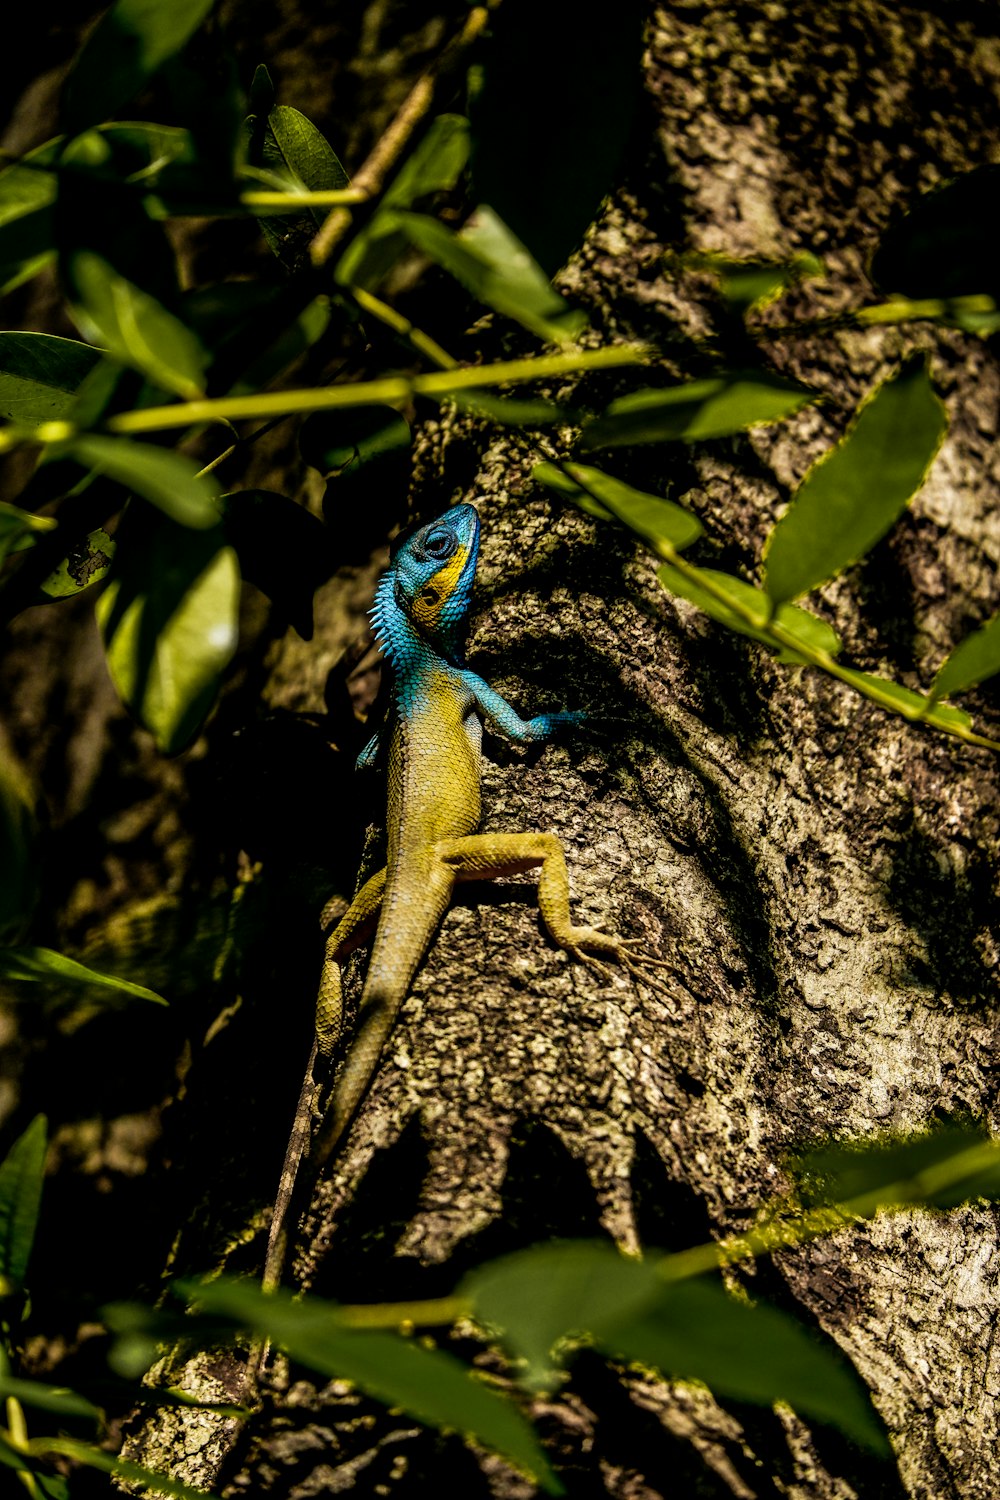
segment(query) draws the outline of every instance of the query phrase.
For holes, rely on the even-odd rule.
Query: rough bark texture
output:
[[[302,1285],[342,1300],[438,1295],[480,1260],[555,1235],[609,1235],[622,1246],[676,1248],[742,1228],[777,1185],[788,1148],[832,1132],[866,1135],[967,1113],[996,1123],[997,763],[987,754],[909,727],[813,672],[790,672],[662,593],[649,558],[620,533],[555,505],[530,483],[530,454],[471,418],[445,417],[422,426],[411,508],[425,518],[460,496],[480,506],[484,539],[471,664],[525,712],[581,705],[595,716],[586,733],[529,755],[489,741],[483,800],[490,829],[550,828],[566,842],[577,916],[647,940],[670,964],[670,1003],[622,975],[605,981],[547,945],[529,893],[508,884],[455,905],[415,985],[374,1086],[303,1227],[293,1270]],[[701,280],[664,269],[664,253],[681,248],[779,257],[805,247],[825,257],[830,276],[801,290],[781,316],[833,313],[870,294],[864,266],[893,211],[944,177],[997,156],[1000,52],[986,5],[900,8],[857,1],[825,10],[770,4],[674,5],[651,18],[643,107],[621,184],[560,282],[604,336],[653,340],[678,375],[747,358]],[[975,1205],[945,1216],[900,1214],[760,1265],[745,1284],[798,1312],[858,1368],[893,1436],[899,1460],[882,1464],[793,1418],[618,1374],[590,1355],[534,1414],[572,1495],[988,1500],[1000,1490],[997,1211]],[[926,349],[952,424],[945,448],[911,512],[863,566],[820,596],[856,664],[924,686],[951,643],[997,607],[1000,522],[995,348],[963,334],[908,327],[772,340],[774,366],[825,391],[829,401],[779,426],[695,449],[637,449],[608,467],[640,487],[681,493],[704,520],[724,566],[753,568],[780,505],[865,392],[911,348]],[[257,762],[236,790],[272,803],[266,820],[238,811],[225,835],[281,887],[286,850],[273,828],[299,814],[315,825],[294,854],[299,883],[251,908],[257,921],[288,934],[244,990],[242,1014],[205,1037],[165,1136],[176,1202],[210,1192],[213,1204],[181,1246],[182,1266],[205,1265],[249,1196],[266,1200],[307,1050],[317,886],[349,894],[356,844],[345,747],[338,756],[283,718],[279,772],[255,787]],[[533,1487],[499,1463],[393,1416],[335,1382],[321,1391],[300,1378],[249,1427],[181,1412],[134,1433],[132,1452],[227,1494],[531,1495]],[[115,715],[91,658],[51,668],[54,695],[82,681],[105,738],[55,748],[78,819],[108,819],[107,784],[122,765],[175,811],[187,834],[144,827],[131,800],[122,837],[163,843],[169,854],[167,936],[195,926],[183,893],[212,891],[221,867],[201,824],[231,731],[254,716],[254,695],[282,713],[322,712],[325,671],[361,627],[374,569],[364,563],[337,576],[317,602],[318,637],[308,646],[257,621],[241,678],[184,769],[160,766]],[[89,926],[100,909],[136,918],[133,894],[110,882],[104,900],[72,894]],[[216,1395],[233,1391],[233,1367],[201,1360],[185,1378]],[[587,383],[593,401],[629,388],[623,376]],[[478,343],[495,357],[505,335],[485,324]],[[467,1333],[453,1346],[491,1367]],[[231,1259],[252,1267],[259,1241]]]

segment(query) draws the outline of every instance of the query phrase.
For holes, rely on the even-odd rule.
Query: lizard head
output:
[[[470,604],[479,548],[479,518],[474,506],[462,503],[452,507],[437,519],[400,539],[393,549],[390,571],[396,604],[403,610],[413,629],[441,655],[453,661],[459,661],[466,621]]]

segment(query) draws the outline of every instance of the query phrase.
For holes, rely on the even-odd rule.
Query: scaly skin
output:
[[[455,882],[539,869],[539,907],[553,942],[575,956],[601,966],[595,955],[618,962],[648,981],[646,970],[661,966],[628,941],[571,923],[567,869],[559,840],[549,833],[475,834],[480,816],[481,716],[513,740],[524,743],[546,740],[562,725],[579,723],[583,714],[563,713],[523,720],[483,680],[463,667],[462,648],[478,554],[479,524],[475,508],[462,503],[397,547],[379,586],[372,615],[378,640],[393,670],[393,698],[388,725],[387,865],[362,887],[328,942],[317,1010],[317,1037],[276,1203],[264,1277],[265,1288],[278,1286],[285,1257],[285,1223],[299,1163],[305,1153],[318,1091],[311,1080],[316,1057],[332,1058],[342,1027],[341,964],[377,928],[359,1009],[358,1026],[307,1154],[312,1182],[341,1140],[374,1075],[386,1041],[418,967],[449,904]],[[380,749],[377,735],[362,752],[358,767],[371,766]]]

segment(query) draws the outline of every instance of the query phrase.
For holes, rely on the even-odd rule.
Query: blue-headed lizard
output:
[[[517,743],[539,742],[584,719],[581,713],[556,713],[525,720],[482,679],[463,665],[463,650],[478,555],[480,521],[473,505],[459,504],[397,544],[378,586],[372,617],[376,638],[393,672],[392,699],[386,723],[362,750],[357,767],[371,767],[382,754],[388,755],[387,865],[364,883],[329,939],[317,1010],[316,1038],[274,1212],[264,1278],[264,1287],[276,1287],[283,1270],[286,1220],[300,1160],[307,1149],[312,1183],[342,1138],[375,1073],[385,1043],[417,969],[448,906],[456,882],[540,870],[537,902],[552,941],[575,957],[602,966],[596,955],[616,961],[641,978],[662,964],[642,953],[641,945],[570,921],[568,873],[560,841],[549,832],[479,834],[482,718]],[[318,1090],[312,1079],[317,1057],[331,1060],[342,1030],[341,964],[374,930],[375,937],[359,1007],[356,1032],[322,1111],[316,1109]]]

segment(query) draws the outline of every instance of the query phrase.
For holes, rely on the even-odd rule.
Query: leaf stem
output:
[[[417,396],[442,397],[456,391],[511,382],[524,382],[590,369],[647,363],[652,351],[641,345],[618,345],[589,350],[575,350],[478,366],[469,366],[416,376],[392,376],[365,382],[233,397],[225,396],[122,412],[108,419],[106,430],[119,433],[153,432],[222,420],[236,421],[350,407],[374,402],[401,403]],[[21,439],[50,441],[41,428],[28,435],[20,428]],[[64,431],[58,440],[67,440]],[[6,434],[0,430],[0,442]]]
[[[256,211],[261,208],[293,210],[302,208],[358,204],[366,201],[369,195],[354,185],[346,188],[323,190],[303,190],[299,192],[271,190],[247,190],[240,194],[240,202],[249,209]]]
[[[990,314],[996,312],[997,306],[993,296],[976,294],[944,298],[911,299],[903,297],[893,297],[882,303],[851,309],[824,317],[778,324],[755,321],[747,327],[754,335],[768,338],[809,335],[839,328],[876,326],[912,321],[939,319],[945,317],[958,318],[964,315]]]
[[[352,287],[351,292],[358,305],[410,342],[415,349],[422,353],[441,369],[458,369],[458,362],[431,337],[391,306],[362,288]]]
[[[360,196],[357,202],[365,202],[377,194],[420,123],[430,110],[440,80],[455,68],[486,27],[489,17],[489,7],[480,4],[470,11],[461,30],[445,48],[435,63],[417,81],[397,114],[353,179],[352,186]],[[352,222],[351,208],[341,205],[332,209],[310,244],[310,258],[315,268],[325,265]]]

